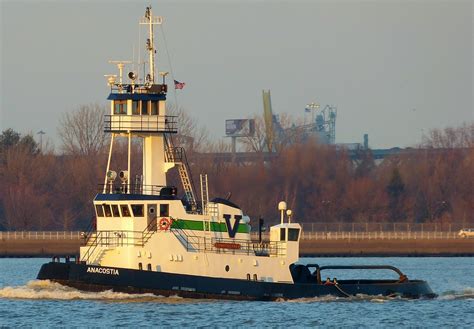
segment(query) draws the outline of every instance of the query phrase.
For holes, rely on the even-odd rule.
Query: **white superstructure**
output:
[[[280,202],[281,223],[270,228],[269,241],[251,241],[250,218],[244,214],[240,208],[228,200],[217,198],[209,200],[207,176],[200,176],[200,193],[195,192],[183,148],[173,146],[171,135],[177,132],[176,117],[166,115],[166,72],[160,72],[163,81],[159,84],[155,83],[155,44],[153,38],[153,25],[162,23],[161,17],[154,16],[150,6],[139,24],[148,24],[149,37],[146,42],[149,55],[149,72],[141,81],[133,71],[128,74],[128,82],[124,84],[123,70],[129,61],[113,61],[119,67],[119,80],[113,75],[107,75],[111,92],[108,98],[110,102],[110,114],[106,116],[105,130],[111,134],[110,151],[103,186],[94,201],[97,220],[96,231],[87,234],[85,246],[81,247],[80,260],[91,265],[213,277],[272,282],[293,282],[289,266],[298,260],[301,226],[296,223],[290,223],[291,211],[285,222],[286,204]],[[128,155],[127,168],[110,168],[115,139],[119,137],[128,138]],[[132,138],[141,138],[143,147],[142,173],[134,172],[131,167],[131,148]],[[183,186],[183,199],[178,197],[177,188],[167,185],[166,173],[173,168],[177,170]]]

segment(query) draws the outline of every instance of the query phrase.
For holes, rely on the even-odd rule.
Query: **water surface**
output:
[[[410,278],[427,280],[439,297],[433,300],[411,300],[361,296],[347,299],[328,296],[317,298],[272,302],[253,302],[185,299],[177,297],[161,297],[148,294],[142,295],[131,295],[109,291],[98,293],[83,292],[54,283],[34,280],[42,263],[49,259],[0,259],[0,327],[47,327],[104,327],[117,326],[134,327],[138,326],[237,327],[245,326],[256,327],[444,327],[474,328],[474,258],[465,257],[443,258],[395,258],[303,258],[302,262],[324,265],[385,264],[397,266]],[[386,271],[365,272],[355,271],[333,271],[322,274],[340,279],[352,277],[367,278],[391,278],[396,276]]]

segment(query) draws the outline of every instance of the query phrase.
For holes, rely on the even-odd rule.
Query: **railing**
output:
[[[183,162],[184,155],[185,151],[183,147],[180,147],[168,146],[165,153],[167,162],[175,162],[180,163],[178,162]]]
[[[154,234],[158,232],[157,221],[156,216],[143,231],[104,231],[90,232],[85,235],[85,246],[90,246],[81,260],[89,262],[97,247],[111,247],[134,246],[144,246]]]
[[[185,226],[185,222],[173,219],[174,222],[170,230],[175,236],[181,244],[185,247],[187,251],[195,251],[199,250],[200,241],[200,237],[190,233],[188,233],[184,230],[188,227]]]
[[[253,255],[258,256],[282,256],[286,255],[286,247],[284,243],[278,241],[272,242],[261,242],[250,240],[229,239],[198,236],[188,233],[182,228],[178,226],[173,226],[171,231],[185,248],[187,251],[198,252],[220,253]]]
[[[106,193],[115,194],[131,194],[152,195],[160,195],[162,188],[166,187],[173,188],[172,186],[151,185],[133,184],[122,184],[115,182],[111,184],[99,184],[98,192],[103,193],[105,187]],[[130,193],[128,193],[128,188],[130,188]]]
[[[338,265],[320,266],[317,264],[307,264],[306,267],[309,268],[316,268],[316,275],[317,281],[320,285],[322,283],[321,278],[321,271],[329,269],[344,269],[367,270],[384,270],[382,269],[390,270],[396,272],[399,276],[399,282],[403,282],[408,280],[407,276],[401,272],[401,270],[393,266],[389,265]]]
[[[157,217],[153,218],[145,229],[142,233],[142,245],[145,245],[152,236],[157,232],[158,228]]]
[[[343,239],[364,240],[392,240],[396,239],[400,240],[417,239],[451,239],[460,238],[457,232],[437,232],[433,231],[419,232],[413,231],[404,232],[406,231],[384,232],[334,232],[302,232],[302,240],[339,240]]]
[[[463,239],[458,234],[459,231],[432,231],[428,230],[422,231],[373,231],[369,232],[335,231],[326,231],[318,232],[305,229],[312,224],[303,223],[304,227],[301,237],[302,240],[330,240],[353,239],[362,239],[369,240],[374,239],[388,240],[399,239],[403,240],[412,239]],[[0,231],[0,240],[79,240],[83,237],[83,233],[78,231]],[[258,240],[258,232],[252,232],[252,239]],[[268,239],[269,235],[268,232],[262,233],[263,239]],[[148,239],[144,237],[140,236],[140,243]],[[142,232],[134,232],[140,234],[147,234]],[[113,232],[123,232],[121,231],[110,231]],[[92,233],[88,234],[90,238]],[[127,234],[128,231],[123,231]]]
[[[97,231],[86,237],[85,246],[89,247],[80,260],[87,262],[93,261],[99,257],[95,253],[98,247],[104,248],[111,248],[127,246],[138,246],[143,247],[146,243],[156,231],[154,231],[150,234],[146,229],[143,231]],[[91,259],[94,255],[96,257]]]
[[[152,84],[148,86],[144,84],[137,84],[139,83],[131,84],[119,84],[117,83],[111,86],[111,93],[118,93],[122,94],[124,93],[131,94],[133,89],[133,94],[152,94],[167,93],[167,84]]]
[[[87,246],[97,245],[109,247],[133,246],[144,246],[144,237],[145,233],[141,231],[98,231],[89,236],[85,244]]]
[[[105,115],[105,119],[104,132],[126,132],[130,131],[135,132],[158,132],[177,133],[177,123],[176,116],[152,115],[135,115],[115,114],[113,115]]]
[[[398,222],[362,223],[324,222],[299,222],[305,232],[383,232],[458,232],[462,229],[468,227],[474,227],[474,223],[470,223],[459,221],[460,222],[444,223],[406,223]]]
[[[0,231],[0,240],[77,240],[81,239],[81,232],[77,231]]]
[[[428,240],[439,239],[462,239],[457,232],[380,232],[307,232],[303,231],[301,235],[301,240],[399,240],[424,239]],[[258,232],[252,232],[251,235],[253,239],[258,239]],[[269,235],[268,233],[262,233],[263,239],[268,239]]]
[[[89,236],[85,236],[86,241],[86,245],[90,245],[90,246],[83,257],[81,259],[82,261],[89,262],[91,256],[98,246],[98,243],[97,243],[100,236],[101,235],[97,232],[98,233],[94,233]]]

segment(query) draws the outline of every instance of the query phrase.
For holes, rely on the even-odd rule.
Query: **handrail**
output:
[[[316,268],[317,283],[321,283],[321,271],[328,269],[367,269],[371,270],[386,269],[391,270],[395,272],[399,275],[399,279],[404,281],[408,280],[407,276],[401,272],[401,270],[393,266],[389,265],[336,265],[320,266],[317,264],[307,264],[306,267],[309,268]]]
[[[259,256],[280,256],[285,254],[286,249],[281,241],[261,242],[253,240],[228,238],[208,237],[201,237],[189,234],[185,231],[187,227],[181,227],[176,225],[170,228],[171,232],[175,235],[187,251],[199,251],[217,253],[231,253],[252,255]]]
[[[192,209],[192,212],[196,212],[197,208],[196,193],[194,186],[194,182],[187,158],[186,153],[184,148],[179,148],[179,154],[175,153],[178,148],[175,148],[172,139],[165,136],[165,157],[168,162],[179,162],[180,164],[178,169],[184,192],[185,198],[189,203]],[[175,159],[177,154],[181,159]]]
[[[142,246],[144,246],[153,235],[153,234],[157,232],[157,217],[155,216],[150,222],[146,228],[142,231]]]
[[[191,190],[192,190],[194,206],[197,206],[197,204],[196,200],[194,196],[198,194],[196,193],[195,188],[193,176],[191,170],[188,170],[189,174],[189,178],[191,185]],[[190,168],[186,153],[185,149],[183,149],[183,160],[182,160],[185,167],[189,169]]]
[[[142,115],[136,114],[132,115],[122,114],[114,114],[112,115],[105,115],[104,130],[106,132],[125,132],[129,131],[136,132],[156,132],[177,133],[177,120],[176,116],[166,115]]]
[[[83,232],[77,231],[0,231],[0,240],[79,240],[84,237]]]
[[[184,155],[183,157],[184,152],[185,152],[183,147],[178,147],[173,146],[165,148],[167,149],[165,153],[167,162],[173,162],[178,163],[183,162]]]
[[[98,246],[99,232],[96,232],[96,234],[93,234],[94,238],[94,240],[92,241],[90,246],[86,252],[86,254],[82,258],[81,260],[86,262],[87,263],[89,262],[90,258],[97,247]],[[90,236],[89,238],[86,242],[86,246],[90,241]]]
[[[85,254],[80,260],[88,262],[99,245],[104,246],[122,246],[126,245],[141,246],[145,245],[157,230],[157,217],[155,217],[143,231],[97,231],[95,233],[88,233],[87,239],[85,245],[89,247]]]
[[[186,249],[188,252],[191,248],[194,250],[199,250],[200,241],[198,236],[189,234],[185,231],[186,227],[181,228],[183,227],[177,226],[183,223],[185,227],[186,226],[186,222],[170,217],[171,218],[173,222],[180,223],[173,226],[173,224],[170,228],[170,231],[176,236],[181,243]]]
[[[173,186],[155,185],[147,185],[139,183],[122,184],[115,182],[111,184],[98,184],[98,192],[103,193],[105,187],[106,194],[129,194],[152,195],[160,195],[163,188],[168,187],[173,188]]]

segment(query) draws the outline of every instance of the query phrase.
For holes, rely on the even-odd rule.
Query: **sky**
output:
[[[364,133],[368,134],[371,148],[414,147],[430,129],[455,126],[474,121],[473,80],[474,68],[473,45],[473,1],[391,1],[387,0],[373,1],[189,1],[14,1],[0,0],[1,24],[0,130],[11,128],[23,133],[47,132],[44,136],[58,148],[60,144],[57,133],[60,116],[82,104],[98,102],[105,105],[109,91],[104,74],[117,74],[117,68],[108,60],[138,60],[139,18],[143,16],[146,5],[151,4],[155,15],[164,16],[163,29],[167,48],[161,32],[157,35],[159,71],[172,71],[174,79],[187,83],[185,89],[168,93],[168,100],[181,106],[209,130],[214,140],[225,135],[225,119],[247,118],[263,112],[262,89],[271,89],[273,110],[275,114],[287,113],[303,120],[305,105],[312,102],[337,106],[336,143],[362,142]],[[144,53],[143,37],[141,37],[141,58]]]

